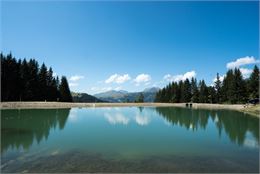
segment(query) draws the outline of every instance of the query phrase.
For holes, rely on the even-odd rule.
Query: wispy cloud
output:
[[[73,75],[75,76],[72,76],[68,79],[71,81],[75,81],[73,82],[80,80],[80,79],[84,79],[84,76],[80,75]]]
[[[151,76],[148,74],[140,74],[133,80],[136,84],[136,86],[138,86],[143,83],[147,84],[151,84],[149,83],[151,80]]]
[[[105,83],[115,83],[120,84],[125,82],[131,79],[131,77],[127,74],[121,75],[117,74],[113,74],[115,75],[111,75],[106,81],[105,79]]]
[[[121,90],[123,88],[120,86],[116,87],[115,86],[114,90]]]
[[[69,87],[75,87],[79,85],[78,83],[69,83]]]
[[[111,87],[91,87],[91,91],[95,92],[94,93],[104,92],[114,89]]]
[[[177,81],[188,79],[191,79],[192,77],[196,77],[196,73],[193,69],[193,71],[190,71],[183,74],[175,75],[166,74],[163,78],[165,80],[170,82],[174,81],[178,82]]]
[[[229,69],[237,68],[244,65],[253,64],[259,63],[259,60],[257,60],[252,56],[247,56],[245,57],[239,58],[232,62],[227,63],[226,67]]]

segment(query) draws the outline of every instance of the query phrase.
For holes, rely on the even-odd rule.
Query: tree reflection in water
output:
[[[231,141],[239,145],[243,145],[245,140],[246,134],[248,132],[252,133],[253,136],[256,140],[259,146],[259,118],[253,117],[247,114],[235,111],[225,110],[211,110],[193,109],[181,108],[161,107],[157,107],[155,110],[169,122],[174,125],[179,125],[182,127],[186,127],[187,129],[191,129],[195,131],[199,129],[206,129],[210,117],[213,120],[218,130],[220,137],[223,131],[227,134]]]
[[[47,139],[51,129],[59,128],[61,131],[65,126],[66,122],[69,115],[70,109],[25,109],[23,110],[1,110],[1,152],[5,151],[9,148],[14,148],[18,149],[20,146],[24,149],[29,149],[35,139],[39,144],[44,138]]]

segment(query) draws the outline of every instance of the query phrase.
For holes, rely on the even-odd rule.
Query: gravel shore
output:
[[[64,108],[83,107],[122,107],[133,106],[140,107],[144,106],[157,107],[186,107],[186,103],[80,103],[60,102],[1,102],[0,105],[0,109],[31,109],[36,108],[34,109],[41,108],[47,108],[45,109],[52,108]],[[253,106],[248,106],[245,110],[245,105],[239,104],[213,104],[197,103],[193,103],[192,108],[197,109],[226,109],[235,110],[239,111],[244,112],[250,111],[251,108],[256,108]],[[259,117],[259,114],[260,108],[257,106],[256,112],[252,113],[249,112],[249,113]]]

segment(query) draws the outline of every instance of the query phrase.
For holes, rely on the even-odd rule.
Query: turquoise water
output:
[[[1,110],[1,172],[108,172],[247,172],[259,172],[259,119],[240,112],[223,110],[215,111],[184,108],[162,107],[109,107],[105,108],[44,109]]]

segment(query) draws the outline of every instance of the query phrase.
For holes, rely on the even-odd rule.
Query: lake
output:
[[[237,172],[244,173],[259,172],[259,118],[235,111],[225,110],[206,110],[185,108],[163,107],[108,107],[104,108],[82,108],[60,109],[33,109],[1,110],[1,172],[67,172],[163,172]]]

